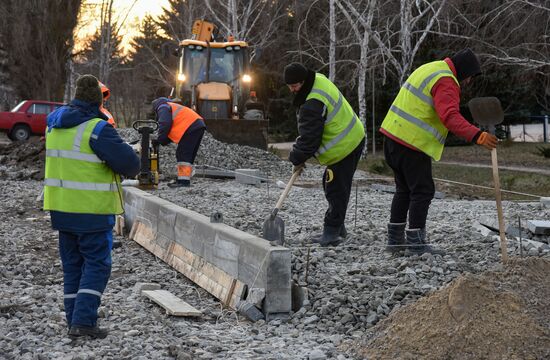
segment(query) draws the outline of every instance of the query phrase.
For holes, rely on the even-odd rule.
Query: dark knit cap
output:
[[[101,104],[103,100],[103,96],[99,84],[98,79],[92,75],[86,74],[81,76],[77,79],[76,88],[75,99],[83,101],[89,103],[96,103]]]
[[[472,77],[481,74],[480,64],[476,56],[471,49],[467,48],[460,51],[454,55],[451,59],[455,67],[458,81],[460,82],[469,77]]]
[[[291,63],[285,67],[284,72],[284,78],[285,84],[294,84],[299,83],[305,80],[307,75],[308,71],[302,64],[298,63]]]

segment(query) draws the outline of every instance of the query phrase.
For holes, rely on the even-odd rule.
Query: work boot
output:
[[[186,187],[190,187],[190,180],[177,180],[168,183],[168,187],[173,188]]]
[[[313,238],[312,241],[313,243],[317,243],[324,247],[329,246],[336,246],[341,243],[343,239],[340,234],[341,234],[341,226],[330,226],[324,225],[323,232],[321,236]]]
[[[122,242],[119,240],[113,240],[112,245],[112,250],[119,248],[122,246]]]
[[[342,225],[340,228],[339,236],[343,238],[343,239],[347,238],[347,236],[348,234],[344,224],[342,224]],[[313,235],[311,241],[315,243],[319,243],[320,240],[323,235],[321,234],[323,233],[318,233],[315,235]]]
[[[345,238],[343,239],[347,238],[348,233],[347,232],[345,225],[346,224],[342,224],[341,228],[340,229],[340,234],[339,232],[340,237]]]
[[[406,223],[387,223],[388,233],[388,239],[385,251],[395,255],[398,254],[402,254],[405,250],[405,231]]]
[[[101,339],[105,338],[109,334],[108,330],[100,328],[96,325],[94,326],[72,325],[70,328],[68,333],[70,337],[75,337],[88,336],[92,338]]]
[[[426,243],[425,239],[426,235],[425,228],[419,229],[406,229],[406,245],[405,256],[417,255],[421,255],[424,253],[430,253],[434,255],[443,255],[446,253],[442,250],[438,250],[433,248]]]

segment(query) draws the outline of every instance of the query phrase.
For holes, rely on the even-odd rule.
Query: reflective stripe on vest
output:
[[[420,119],[400,109],[396,105],[391,105],[390,110],[400,116],[404,119],[429,132],[437,139],[440,144],[444,144],[446,138],[442,135],[434,128]]]
[[[123,213],[121,201],[120,178],[103,162],[97,156],[91,148],[89,143],[96,125],[104,120],[98,119],[93,119],[72,128],[58,128],[48,129],[46,139],[46,167],[44,185],[44,210],[52,210],[71,213],[102,214],[107,215]]]
[[[328,100],[334,109],[331,112],[326,115],[325,125],[329,123],[336,115],[340,110],[343,104],[343,96],[340,91],[338,94],[338,100],[336,103],[325,91],[318,89],[313,89],[312,88],[311,93],[319,94]]]
[[[322,74],[316,73],[315,80],[312,89],[305,100],[314,99],[319,100],[324,104],[326,111],[326,116],[321,144],[316,153],[317,158],[320,163],[324,165],[331,165],[343,159],[353,151],[361,142],[365,137],[365,133],[363,125],[345,98],[334,84]]]
[[[78,151],[70,150],[61,150],[49,149],[45,151],[47,157],[58,158],[62,158],[73,159],[91,162],[102,163],[102,161],[94,154],[85,154]]]
[[[114,127],[116,127],[116,124],[113,116],[107,109],[102,106],[101,105],[100,110],[103,114],[107,116],[108,120],[106,121]]]
[[[171,107],[172,113],[172,121],[173,121],[171,129],[167,137],[175,143],[179,142],[184,134],[191,125],[198,119],[202,119],[202,117],[190,108],[177,104],[169,102],[166,103]]]
[[[47,186],[63,188],[77,190],[102,191],[109,191],[114,192],[118,191],[118,186],[116,183],[104,184],[84,182],[80,182],[67,180],[55,179],[44,179],[44,185]]]
[[[401,88],[399,93],[390,108],[383,122],[381,127],[390,134],[425,153],[436,160],[440,159],[448,132],[435,110],[431,93],[432,88],[441,77],[451,77],[458,85],[458,82],[446,62],[442,61],[436,61],[421,66],[411,74]]]
[[[349,134],[355,125],[359,120],[355,114],[354,115],[348,126],[339,134],[337,136],[327,143],[323,145],[324,144],[321,145],[317,154],[318,155],[322,154],[329,150],[334,146],[346,136]]]

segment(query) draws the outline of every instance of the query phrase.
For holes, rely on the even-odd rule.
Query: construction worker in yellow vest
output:
[[[64,308],[70,336],[84,336],[103,339],[108,333],[107,329],[99,328],[97,322],[99,305],[110,276],[111,268],[112,229],[115,222],[115,215],[123,212],[122,197],[119,174],[134,178],[140,171],[140,161],[131,147],[122,140],[115,129],[106,120],[106,116],[99,110],[103,99],[97,79],[91,75],[84,75],[78,78],[75,97],[70,103],[59,108],[48,115],[46,135],[46,158],[44,188],[44,210],[50,211],[52,228],[59,231],[59,251],[62,262],[64,281]]]
[[[318,73],[306,68],[301,63],[291,63],[284,68],[284,80],[291,92],[295,93],[294,104],[299,109],[298,116],[298,131],[299,135],[289,155],[289,161],[294,165],[295,169],[302,167],[309,158],[314,157],[326,167],[323,177],[323,188],[329,205],[324,217],[323,234],[312,237],[312,242],[318,243],[322,246],[337,246],[347,235],[344,223],[352,185],[352,179],[366,142],[364,127],[348,102],[336,86],[322,74]]]
[[[469,84],[481,71],[479,62],[475,54],[469,49],[464,49],[450,58],[425,64],[414,71],[402,86],[382,123],[380,131],[385,135],[384,152],[386,161],[393,171],[396,185],[396,191],[392,201],[390,220],[388,224],[388,240],[386,251],[396,254],[412,255],[426,253],[443,254],[443,250],[435,249],[426,243],[426,221],[429,207],[435,193],[431,164],[432,160],[438,161],[441,157],[448,131],[468,141],[482,146],[489,150],[497,146],[497,138],[493,135],[483,131],[468,122],[459,112],[460,92],[461,87]],[[406,230],[407,216],[409,226]]]

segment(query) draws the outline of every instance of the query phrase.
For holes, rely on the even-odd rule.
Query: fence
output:
[[[519,142],[542,142],[546,143],[550,142],[550,128],[549,126],[550,116],[545,115],[543,116],[531,116],[530,119],[539,122],[537,123],[509,125],[508,124],[507,129],[508,137],[514,141]]]

